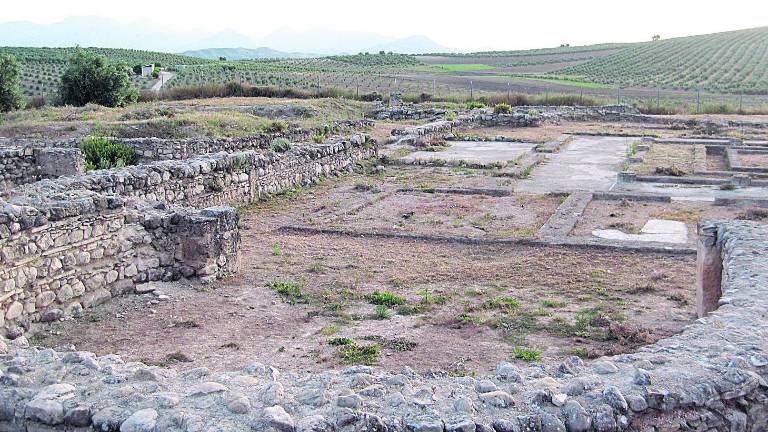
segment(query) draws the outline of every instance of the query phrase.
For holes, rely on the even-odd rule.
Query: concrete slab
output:
[[[535,147],[535,143],[503,142],[450,141],[451,146],[444,150],[436,152],[422,151],[414,152],[402,158],[403,161],[423,161],[440,160],[452,162],[465,161],[475,164],[482,165],[491,165],[495,163],[512,161],[529,152]]]
[[[688,239],[688,230],[685,222],[667,220],[651,219],[644,225],[639,234],[628,234],[621,231],[612,229],[604,230],[595,230],[591,233],[597,237],[605,239],[623,241],[659,242],[670,243],[687,243]]]
[[[520,181],[515,188],[516,191],[532,193],[567,192],[578,191],[608,191],[615,184],[618,173],[626,157],[630,143],[638,140],[639,138],[583,136],[577,136],[567,146],[558,153],[551,155],[549,160],[535,169],[531,177]]]
[[[612,191],[616,191],[640,193],[646,193],[669,196],[676,200],[701,201],[713,201],[717,198],[732,198],[736,199],[741,198],[764,199],[768,199],[768,188],[754,187],[742,187],[732,190],[721,190],[719,186],[713,185],[688,185],[668,183],[655,183],[629,182],[616,184]]]

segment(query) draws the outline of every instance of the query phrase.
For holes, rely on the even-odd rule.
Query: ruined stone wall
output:
[[[84,158],[81,151],[76,148],[37,148],[28,146],[14,147],[0,148],[0,190],[10,189],[14,187],[46,178],[54,178],[64,175],[81,173],[85,171],[84,164]]]
[[[199,207],[222,204],[233,205],[244,205],[262,197],[282,192],[291,188],[310,184],[325,175],[354,167],[355,162],[376,155],[375,145],[362,135],[355,135],[349,139],[322,144],[298,145],[285,153],[247,151],[243,152],[207,154],[186,160],[173,160],[113,169],[93,171],[79,176],[39,182],[21,190],[28,194],[44,194],[50,191],[85,190],[100,193],[134,197],[152,201]]]
[[[55,320],[134,289],[136,284],[156,280],[175,280],[181,277],[213,278],[229,273],[237,267],[238,244],[237,215],[235,209],[214,207],[221,204],[240,205],[296,187],[310,184],[325,176],[353,168],[356,162],[376,154],[375,145],[360,134],[349,139],[320,145],[300,145],[283,154],[248,152],[205,155],[183,161],[161,161],[150,164],[106,170],[42,181],[19,188],[8,203],[1,201],[0,224],[0,331],[16,337],[32,322]],[[205,209],[196,211],[174,205],[190,206]]]
[[[320,132],[322,128],[305,128],[293,127],[285,131],[264,133],[251,136],[230,138],[194,138],[174,139],[152,138],[111,138],[111,141],[133,147],[142,162],[165,160],[182,160],[209,153],[246,151],[268,149],[272,141],[277,138],[284,138],[292,142],[300,142],[309,141],[312,136]],[[0,138],[0,145],[22,146],[38,148],[43,147],[73,148],[80,146],[82,139],[74,138],[59,140]],[[371,120],[343,120],[335,121],[330,124],[331,133],[342,134],[363,129],[374,125]]]
[[[223,275],[235,269],[239,237],[237,233],[237,213],[232,209],[209,209],[198,211],[160,206],[155,208],[127,203],[118,197],[75,191],[66,194],[15,198],[9,203],[0,201],[0,254],[2,261],[0,268],[0,332],[16,337],[33,322],[57,320],[64,316],[78,315],[83,309],[98,304],[114,296],[133,291],[137,283],[159,280],[176,280],[183,276],[209,278]]]
[[[99,356],[86,352],[28,347],[25,338],[0,343],[0,383],[0,431],[56,430],[191,431],[235,432],[244,430],[317,432],[332,431],[536,432],[637,431],[762,431],[768,429],[768,324],[764,321],[768,302],[768,226],[743,221],[717,224],[717,240],[722,248],[722,293],[719,309],[687,326],[681,333],[642,348],[638,352],[586,361],[573,357],[556,366],[500,364],[493,375],[454,377],[436,370],[420,376],[408,368],[393,373],[362,366],[313,374],[296,371],[283,371],[258,363],[243,366],[242,370],[212,374],[203,368],[184,373],[137,363],[126,363],[114,355]]]

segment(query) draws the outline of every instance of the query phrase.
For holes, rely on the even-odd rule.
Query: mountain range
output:
[[[60,22],[48,24],[20,21],[0,23],[0,44],[7,46],[50,47],[86,46],[93,47],[127,48],[167,52],[184,52],[204,50],[202,54],[213,55],[211,49],[237,49],[224,56],[231,60],[245,54],[241,58],[282,57],[303,57],[314,55],[352,54],[362,52],[390,51],[410,54],[432,52],[454,52],[423,35],[415,35],[403,38],[390,37],[368,32],[346,32],[323,29],[300,31],[281,29],[261,38],[254,38],[230,29],[213,33],[201,31],[178,31],[161,28],[150,22],[138,22],[126,24],[107,18],[88,16],[68,17]]]

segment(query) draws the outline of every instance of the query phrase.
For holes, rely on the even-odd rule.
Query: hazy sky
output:
[[[113,1],[109,0],[1,0],[0,21],[25,20],[46,23],[58,21],[69,16],[92,15],[108,17],[127,23],[144,19],[174,29],[204,29],[210,31],[233,29],[249,36],[258,37],[284,27],[300,30],[323,28],[338,30],[368,31],[396,37],[423,34],[448,47],[462,49],[509,49],[547,47],[567,43],[575,45],[605,42],[623,42],[647,40],[655,33],[665,38],[762,26],[768,25],[768,0],[695,1],[661,0],[624,1],[572,0],[548,0],[538,1],[490,0],[470,1],[378,0],[374,2],[335,0],[272,0],[268,1],[196,0]]]

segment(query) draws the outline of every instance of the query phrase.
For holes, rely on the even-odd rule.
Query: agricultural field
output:
[[[60,77],[64,70],[68,60],[74,52],[75,48],[39,48],[17,47],[0,47],[0,56],[11,55],[17,59],[23,66],[22,77],[22,91],[25,96],[48,96],[55,93],[60,82]],[[207,60],[186,56],[166,53],[126,49],[92,48],[85,48],[90,53],[105,56],[114,62],[119,62],[131,66],[138,64],[153,63],[168,67],[181,64],[205,64]],[[150,81],[136,76],[133,80],[133,85],[138,88],[145,88]]]

